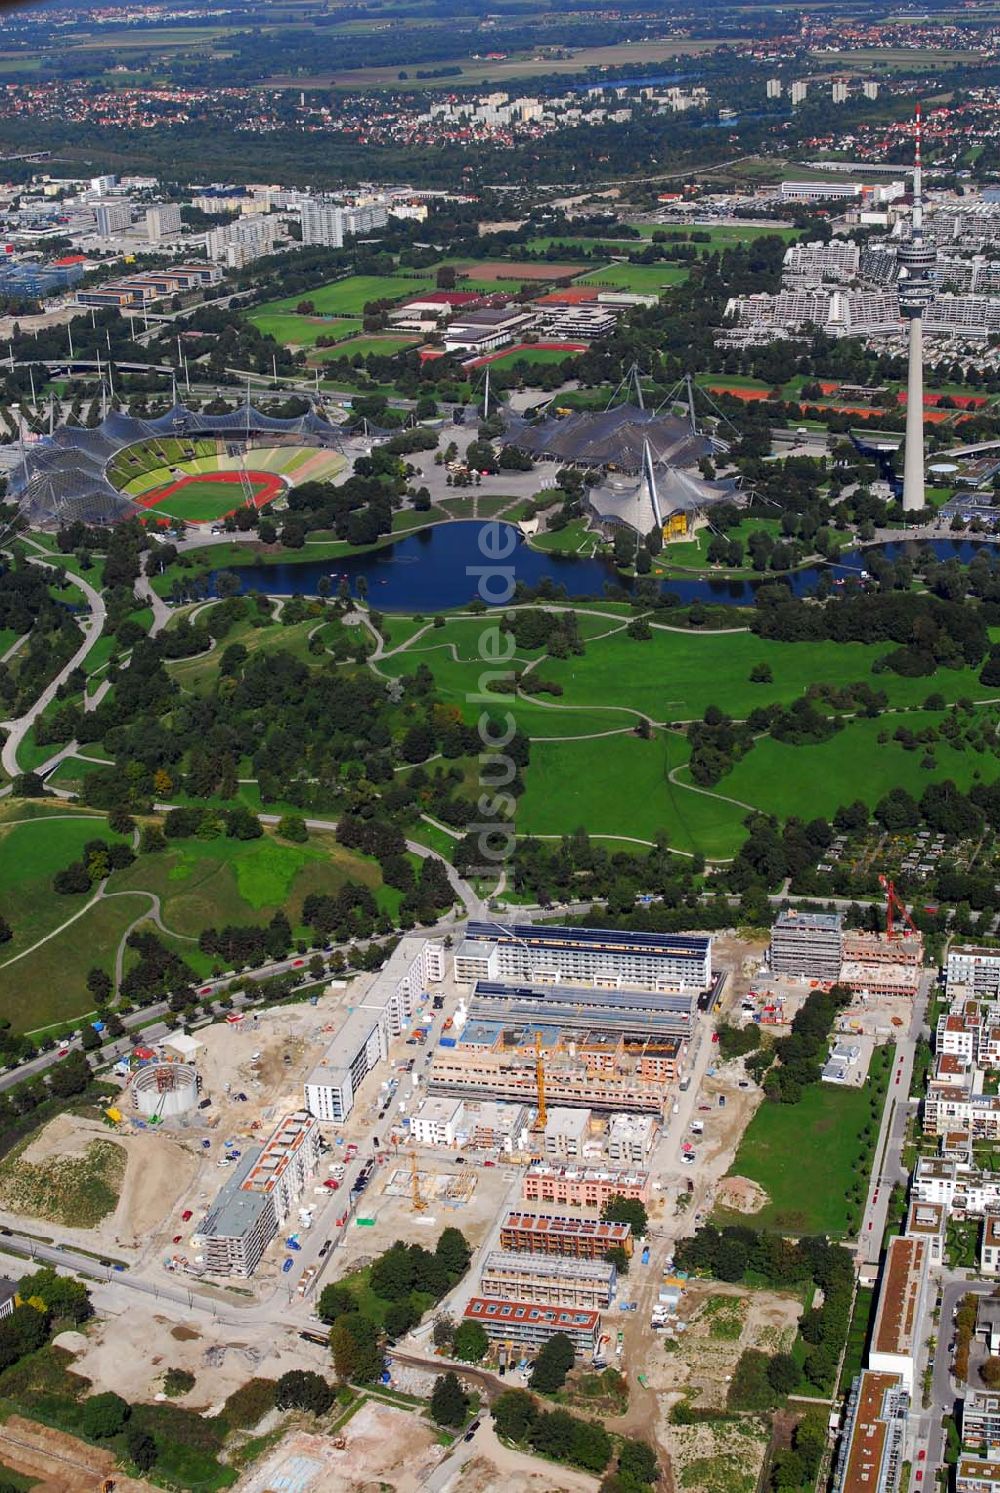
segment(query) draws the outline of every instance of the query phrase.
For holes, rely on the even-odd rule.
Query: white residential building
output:
[[[659,1132],[659,1127],[654,1115],[624,1114],[613,1114],[610,1118],[608,1132],[608,1155],[610,1160],[630,1166],[641,1166],[649,1156]]]
[[[302,241],[304,245],[319,245],[335,248],[343,247],[345,227],[344,222],[344,212],[341,206],[326,199],[305,199],[302,204]]]
[[[915,1237],[893,1237],[889,1243],[882,1275],[868,1361],[869,1368],[876,1372],[898,1375],[907,1394],[912,1396],[916,1375],[916,1360],[919,1350],[927,1290],[929,1251],[925,1240]]]
[[[558,1106],[548,1110],[544,1135],[544,1152],[547,1157],[573,1160],[582,1158],[590,1127],[592,1115],[591,1110]]]
[[[429,984],[444,979],[444,946],[415,937],[403,938],[366,995],[349,1014],[330,1044],[328,1051],[306,1080],[305,1099],[307,1110],[319,1120],[340,1124],[352,1110],[355,1096],[366,1075],[388,1056],[390,1041],[399,1034],[415,1010],[421,993]]]
[[[178,204],[161,204],[148,208],[145,215],[145,225],[147,237],[151,243],[156,243],[166,237],[180,232],[182,225],[181,210]]]
[[[410,1136],[416,1142],[423,1145],[453,1148],[456,1144],[456,1136],[463,1129],[464,1101],[440,1097],[429,1097],[424,1099],[420,1106],[410,1118]]]
[[[995,1001],[1000,999],[1000,948],[992,949],[971,945],[952,945],[949,949],[946,967],[947,993],[950,1000],[956,995],[955,987],[961,987],[961,992],[989,998]]]
[[[102,238],[113,238],[129,230],[132,221],[131,206],[127,199],[96,203],[94,209],[97,231]]]

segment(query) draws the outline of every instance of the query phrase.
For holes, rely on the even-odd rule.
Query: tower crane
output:
[[[416,1154],[412,1149],[409,1154],[410,1158],[411,1186],[411,1198],[414,1211],[419,1212],[426,1211],[427,1203],[421,1192]]]
[[[878,878],[880,884],[886,894],[886,932],[888,940],[891,941],[898,936],[895,927],[895,912],[899,913],[911,931],[915,934],[920,933],[903,901],[897,894],[894,882],[884,874],[880,874]]]
[[[533,1133],[543,1132],[546,1126],[547,1116],[545,1093],[544,1061],[542,1050],[542,1035],[540,1031],[535,1032],[535,1072],[537,1107],[536,1117],[531,1128]]]

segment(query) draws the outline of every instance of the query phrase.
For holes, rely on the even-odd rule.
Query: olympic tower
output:
[[[920,511],[925,505],[923,418],[923,314],[934,297],[934,283],[937,255],[935,246],[924,241],[923,230],[921,143],[921,116],[919,105],[916,114],[916,137],[912,226],[911,241],[900,246],[898,253],[899,274],[898,287],[900,309],[909,322],[907,405],[902,506],[905,512]]]

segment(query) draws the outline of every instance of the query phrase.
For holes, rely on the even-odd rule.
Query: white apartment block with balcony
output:
[[[402,939],[390,959],[340,1027],[325,1054],[305,1082],[305,1101],[308,1112],[321,1121],[340,1124],[352,1110],[358,1089],[369,1072],[388,1057],[390,1044],[413,1014],[428,984],[442,981],[445,970],[443,946],[430,940],[411,937]]]

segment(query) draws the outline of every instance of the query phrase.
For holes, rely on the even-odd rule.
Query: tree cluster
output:
[[[598,1422],[583,1420],[560,1408],[546,1412],[541,1409],[537,1401],[528,1391],[513,1389],[502,1393],[493,1406],[494,1427],[501,1438],[517,1445],[527,1445],[538,1455],[579,1467],[596,1475],[603,1473],[611,1460],[612,1444],[609,1435]]]

